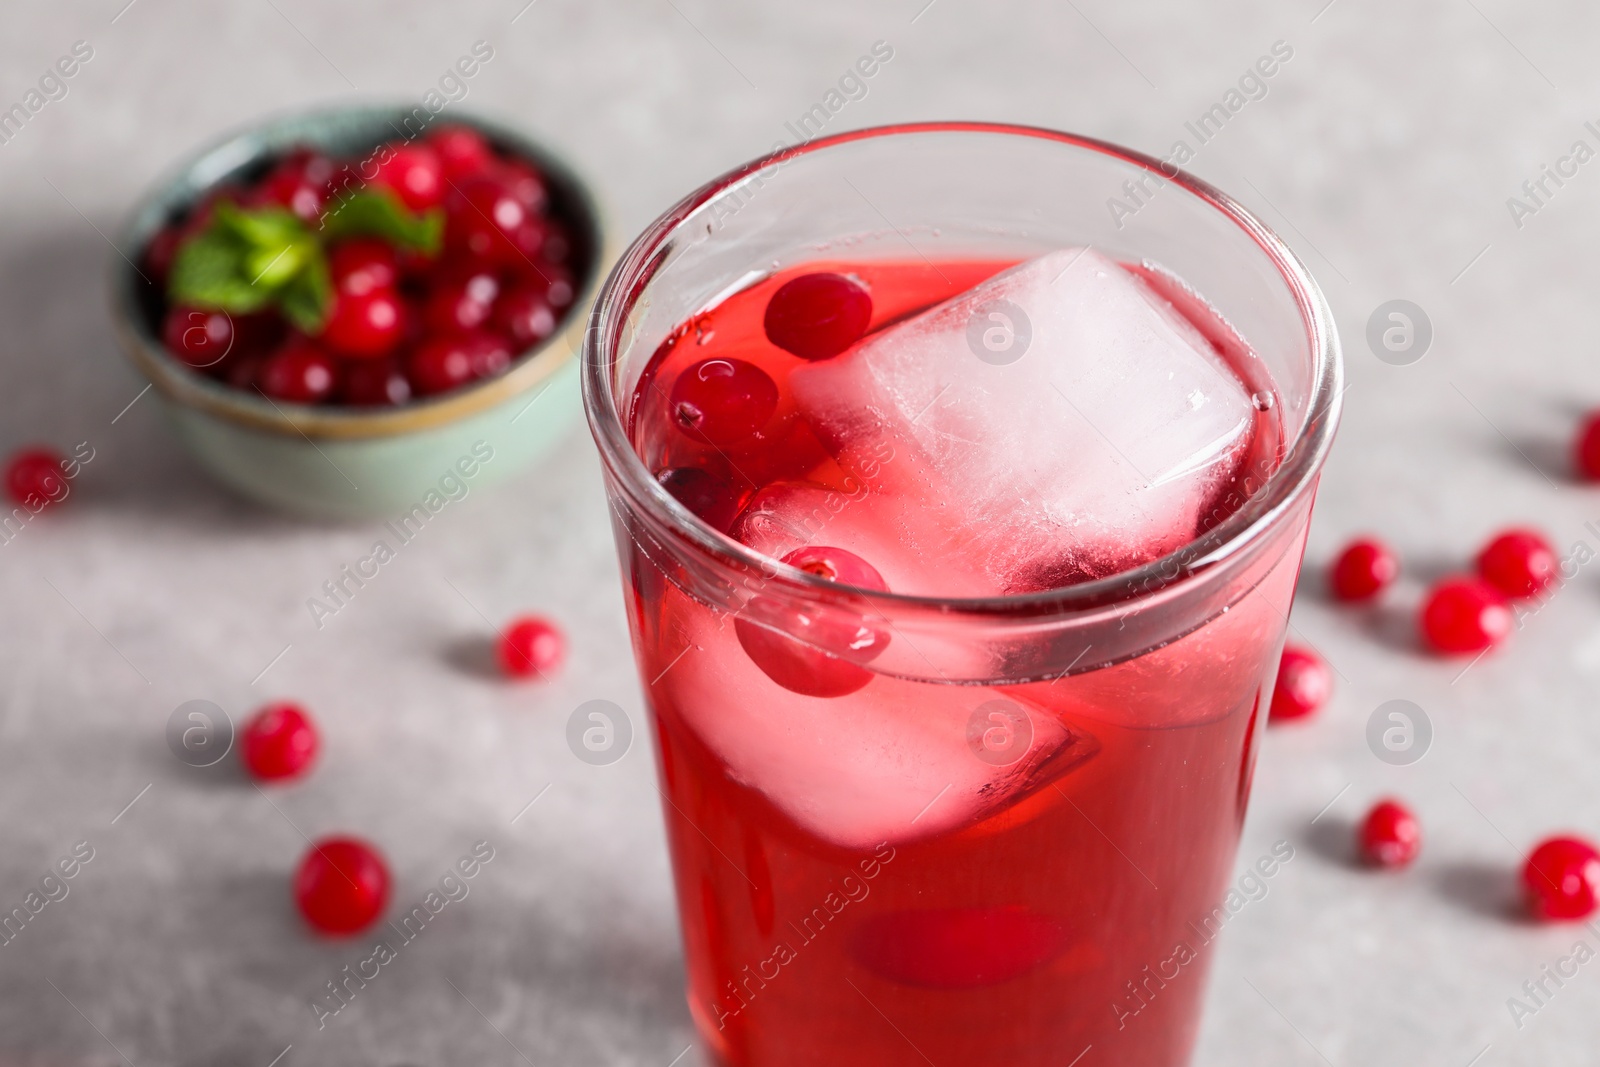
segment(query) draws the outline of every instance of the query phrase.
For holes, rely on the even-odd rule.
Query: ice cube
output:
[[[921,838],[969,825],[1042,789],[1094,756],[1100,745],[1087,731],[1036,705],[984,687],[917,683],[880,676],[856,692],[834,697],[807,697],[779,686],[746,655],[727,616],[714,617],[697,604],[684,603],[668,622],[690,648],[653,686],[659,706],[672,709],[725,765],[731,778],[760,792],[803,829],[843,848],[863,848]]]
[[[1019,592],[1105,576],[1168,553],[1194,538],[1211,502],[1240,466],[1252,440],[1255,411],[1246,388],[1205,338],[1140,278],[1092,249],[1064,249],[1019,265],[934,308],[873,335],[836,358],[799,368],[789,379],[797,405],[845,468],[857,474],[873,508],[891,499],[897,555],[913,564],[896,591],[950,596],[952,575],[975,578],[986,593]]]

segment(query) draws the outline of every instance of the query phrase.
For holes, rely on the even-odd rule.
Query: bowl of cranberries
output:
[[[603,237],[589,188],[551,151],[508,126],[452,110],[435,115],[422,108],[358,107],[279,118],[234,135],[187,161],[136,209],[124,233],[113,281],[114,314],[124,347],[199,464],[230,486],[267,504],[328,518],[376,517],[412,508],[446,476],[481,483],[502,478],[543,452],[578,420],[577,351],[585,308],[600,273]]]

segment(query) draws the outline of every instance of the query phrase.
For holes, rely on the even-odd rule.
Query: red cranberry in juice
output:
[[[1499,644],[1511,631],[1514,619],[1504,597],[1498,590],[1479,578],[1461,576],[1443,579],[1430,590],[1422,607],[1421,632],[1426,642],[1434,651],[1446,654],[1468,654],[1480,652]]]
[[[246,769],[253,777],[263,780],[281,780],[302,776],[317,754],[319,738],[312,720],[301,707],[293,703],[283,702],[268,705],[257,712],[242,728],[240,738],[241,757]]]
[[[687,368],[673,384],[670,401],[674,419],[681,430],[692,438],[718,446],[732,445],[749,438],[765,426],[777,408],[779,392],[771,377],[753,364],[737,359],[713,359],[701,361]]]
[[[501,634],[497,647],[497,657],[504,673],[515,678],[547,678],[563,663],[566,652],[566,639],[562,630],[549,620],[535,615],[515,619]]]
[[[474,129],[464,126],[447,126],[430,135],[428,142],[438,157],[443,175],[448,183],[477,175],[489,167],[495,159],[493,151],[485,138]]]
[[[769,608],[759,595],[735,622],[737,638],[744,650],[769,678],[784,688],[807,696],[838,697],[857,691],[873,680],[872,672],[856,663],[822,651],[826,647],[853,654],[857,660],[869,660],[881,653],[891,639],[888,631],[866,619],[845,614],[806,614],[775,606]],[[831,582],[866,590],[883,591],[887,588],[880,574],[867,562],[843,549],[810,545],[785,555],[782,562]],[[759,624],[757,618],[782,627],[782,632]]]
[[[730,528],[751,495],[751,488],[746,482],[742,487],[734,478],[697,467],[668,468],[657,473],[656,479],[670,494],[704,522],[724,533]]]
[[[1386,545],[1374,539],[1359,539],[1346,546],[1336,559],[1329,572],[1329,586],[1336,598],[1349,603],[1370,600],[1390,585],[1399,576],[1399,560]]]
[[[444,201],[445,187],[441,163],[433,149],[425,144],[393,142],[378,151],[374,184],[392,189],[407,207],[414,211],[424,211],[440,205]]]
[[[1531,853],[1523,870],[1522,879],[1528,905],[1535,917],[1548,920],[1573,920],[1585,918],[1595,912],[1600,899],[1600,853],[1586,840],[1569,836],[1559,836],[1544,840]]]
[[[169,310],[163,324],[163,342],[168,351],[189,366],[200,369],[218,364],[228,355],[234,345],[234,323],[226,312],[178,306]]]
[[[255,383],[268,397],[294,403],[313,404],[322,402],[332,395],[337,382],[334,361],[322,350],[310,342],[301,339],[291,341],[262,364]]]
[[[406,334],[408,310],[400,296],[390,290],[375,290],[364,293],[341,293],[335,297],[329,318],[318,340],[333,352],[348,359],[363,359],[383,357],[393,351]]]
[[[1282,654],[1278,676],[1270,708],[1270,720],[1275,722],[1303,718],[1320,709],[1331,695],[1333,682],[1332,673],[1326,662],[1310,649],[1288,646]]]
[[[1394,800],[1385,800],[1376,804],[1362,821],[1359,830],[1359,847],[1363,860],[1372,865],[1387,868],[1399,868],[1409,865],[1419,853],[1421,844],[1420,824],[1414,814],[1405,806]]]
[[[390,875],[383,858],[372,845],[358,838],[334,835],[315,842],[303,858],[293,880],[293,896],[300,913],[317,933],[334,936],[352,935],[369,926],[379,917],[389,897]]]
[[[391,290],[398,284],[400,273],[396,251],[392,245],[378,238],[356,238],[341,242],[332,248],[329,254],[330,277],[335,291],[341,294],[360,296],[379,291]]]
[[[6,464],[5,475],[7,495],[13,503],[32,508],[36,510],[65,498],[68,488],[64,470],[65,460],[52,450],[38,447],[23,450],[12,455]]]
[[[807,360],[824,360],[842,352],[865,334],[872,317],[872,299],[864,287],[847,277],[831,273],[813,273],[799,276],[781,286],[773,295],[764,315],[764,327],[767,338],[776,346]]]
[[[1535,597],[1542,593],[1556,577],[1558,562],[1554,551],[1542,535],[1533,530],[1517,529],[1503,532],[1490,541],[1479,554],[1477,561],[1479,576],[1508,598],[1519,599]]]
[[[812,613],[834,630],[807,647],[774,631],[807,626],[761,601],[759,582],[735,618],[683,591],[684,575],[635,545],[627,551],[641,673],[648,686],[686,952],[691,1013],[718,1062],[734,1067],[816,1060],[844,1067],[923,1060],[908,1045],[976,1067],[1058,1067],[1089,1045],[1115,1062],[1166,1067],[1186,1062],[1210,950],[1211,912],[1227,892],[1254,753],[1259,691],[1275,665],[1265,635],[1283,624],[1261,598],[1250,598],[1188,637],[1119,665],[992,689],[909,680],[828,656],[814,646],[876,637],[874,619],[838,626],[842,613]],[[673,495],[714,526],[781,480],[831,490],[840,509],[803,518],[815,548],[827,549],[830,528],[872,528],[859,510],[877,506],[854,474],[783,399],[798,354],[767,334],[766,315],[774,293],[804,274],[859,278],[873,305],[860,327],[907,318],[1012,264],[1011,260],[815,262],[750,286],[681,324],[659,348],[633,394],[629,427],[637,451]],[[724,749],[730,724],[751,713],[752,745],[779,762],[819,733],[818,791],[870,750],[875,726],[905,721],[909,747],[921,744],[915,728],[951,690],[979,704],[1000,694],[1026,704],[1039,724],[1064,722],[1097,745],[1085,772],[995,768],[995,806],[942,829],[928,829],[955,794],[932,786],[905,815],[906,828],[886,843],[857,846],[795,821]],[[780,401],[770,423],[731,445],[714,445],[685,431],[672,394],[691,367],[715,359],[744,361],[772,380]],[[1271,472],[1277,462],[1277,409],[1260,412],[1252,470]],[[1148,967],[1182,967],[1154,999],[1136,1000],[1125,987]],[[1299,553],[1290,552],[1268,580],[1278,603],[1290,596]],[[854,552],[881,575],[893,575],[894,527],[879,531],[886,558]],[[846,331],[807,352],[837,356],[861,335]],[[1173,948],[1181,940],[1194,953],[1177,965]],[[909,645],[889,644],[884,650],[914,659]],[[981,767],[958,736],[961,758]],[[1038,773],[1035,790],[1013,782]]]

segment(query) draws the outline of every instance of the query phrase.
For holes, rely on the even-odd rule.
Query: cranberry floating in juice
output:
[[[649,232],[605,293],[590,340],[588,398],[612,489],[635,646],[648,692],[687,957],[691,1014],[714,1062],[744,1066],[875,1063],[1061,1064],[1093,1048],[1108,1063],[1177,1067],[1191,1047],[1212,943],[1229,916],[1224,897],[1299,562],[1314,466],[1289,446],[1307,433],[1305,373],[1290,394],[1242,331],[1167,264],[1067,240],[1027,251],[989,234],[940,252],[938,229],[886,232],[849,200],[863,231],[738,264],[740,241],[775,240],[790,195],[835,206],[830,189],[797,176],[827,164],[806,150],[719,226],[685,227],[686,248],[662,247],[676,215]],[[957,147],[966,135],[1005,151],[1053,151],[1045,133],[931,126],[841,138],[819,152],[873,157],[914,186],[967,174],[970,211],[996,210],[976,191],[993,178]],[[909,141],[952,165],[922,170]],[[1277,507],[1262,503],[1277,478]]]

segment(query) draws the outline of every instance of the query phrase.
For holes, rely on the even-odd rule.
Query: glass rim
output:
[[[1332,310],[1305,264],[1272,229],[1225,192],[1186,171],[1144,153],[1102,140],[1043,127],[975,121],[937,121],[894,124],[847,131],[779,149],[729,170],[680,199],[637,236],[614,265],[592,307],[582,345],[582,388],[587,419],[607,470],[632,500],[646,507],[695,549],[723,565],[755,570],[817,594],[848,594],[889,607],[978,615],[1059,614],[1145,599],[1190,579],[1260,542],[1313,485],[1332,443],[1341,408],[1343,368]],[[1184,189],[1237,225],[1267,256],[1287,286],[1300,313],[1314,361],[1306,412],[1280,463],[1260,489],[1226,520],[1175,550],[1130,569],[1082,583],[1036,592],[975,598],[898,593],[842,585],[761,554],[705,524],[660,485],[632,447],[612,375],[623,325],[636,299],[661,263],[663,248],[686,219],[711,200],[755,174],[800,157],[854,142],[904,134],[967,133],[1029,137],[1100,154],[1134,165]]]

